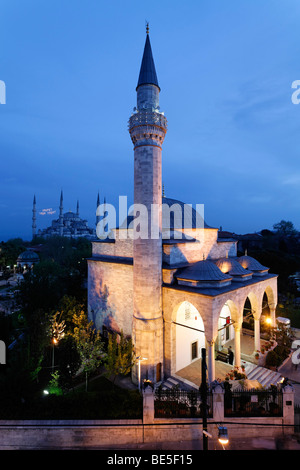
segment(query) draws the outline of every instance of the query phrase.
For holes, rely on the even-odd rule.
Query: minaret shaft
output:
[[[32,213],[33,211],[32,222],[32,238],[35,238],[36,234],[36,227],[37,229],[36,220],[36,198],[34,194],[33,205]]]
[[[60,211],[59,220],[59,235],[62,236],[63,236],[63,192],[61,191],[60,201],[60,205],[59,207]]]
[[[137,107],[136,111],[129,120],[129,130],[134,147],[134,200],[135,210],[139,211],[138,205],[142,205],[145,218],[141,220],[141,212],[134,222],[135,237],[133,243],[133,283],[134,301],[133,324],[133,340],[137,356],[148,358],[141,365],[141,376],[154,382],[161,380],[160,376],[163,366],[163,330],[162,307],[162,145],[167,128],[167,121],[163,114],[159,112],[159,90],[148,34],[147,36],[137,90]],[[142,222],[144,229],[139,238],[137,234],[137,225]],[[137,371],[133,371],[133,380],[136,380]]]

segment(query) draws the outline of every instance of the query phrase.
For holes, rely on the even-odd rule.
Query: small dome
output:
[[[28,261],[32,262],[36,261],[39,261],[39,257],[38,256],[34,251],[30,250],[26,250],[26,251],[22,253],[18,256],[17,261],[25,262]]]
[[[247,276],[252,275],[252,272],[246,269],[235,259],[229,257],[227,258],[221,258],[215,261],[216,264],[221,271],[232,276]]]
[[[228,275],[223,273],[216,265],[213,261],[208,260],[204,260],[195,263],[185,268],[180,269],[176,274],[176,278],[185,281],[209,282],[217,282],[230,281],[232,278]]]
[[[249,270],[255,272],[265,272],[269,270],[269,268],[262,265],[255,259],[249,256],[245,255],[238,258],[237,259],[237,260],[244,269]]]

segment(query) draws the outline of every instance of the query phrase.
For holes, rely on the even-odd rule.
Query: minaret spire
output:
[[[100,205],[100,199],[99,190],[98,193],[97,197],[96,210],[96,228],[99,222],[100,222],[101,216],[99,215],[97,215],[97,210]]]
[[[60,202],[59,211],[60,209],[59,222],[59,235],[62,236],[63,236],[63,191],[61,190]]]
[[[144,49],[143,57],[142,59],[137,88],[142,85],[149,85],[149,84],[157,86],[160,90],[159,86],[153,57],[152,52],[150,41],[149,32],[149,23],[146,30],[146,39]]]
[[[34,239],[36,235],[36,203],[36,197],[34,194],[33,203],[33,207],[32,211],[33,213],[32,220],[32,238]]]
[[[79,200],[77,200],[77,207],[76,216],[79,217]]]

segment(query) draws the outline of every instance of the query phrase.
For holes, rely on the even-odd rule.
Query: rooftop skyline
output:
[[[297,1],[261,0],[224,2],[220,0],[189,1],[184,4],[176,0],[160,2],[155,0],[145,6],[135,0],[127,4],[119,0],[113,3],[91,0],[58,1],[18,0],[13,2],[4,1],[1,7],[3,22],[1,29],[0,76],[6,87],[6,104],[0,105],[1,153],[0,202],[0,241],[15,237],[31,240],[32,202],[35,193],[37,202],[37,229],[49,226],[53,218],[58,219],[60,191],[64,191],[64,212],[75,211],[78,199],[80,204],[80,215],[94,227],[97,196],[117,206],[119,196],[127,195],[129,206],[133,201],[133,148],[127,128],[128,120],[136,103],[136,91],[146,36],[146,21],[149,21],[151,46],[160,90],[160,107],[169,122],[162,155],[165,196],[193,204],[204,204],[204,215],[208,225],[239,233],[253,232],[269,228],[282,219],[289,220],[300,230],[300,167],[298,138],[300,114],[300,106],[292,103],[292,83],[300,78],[298,62],[300,5]]]

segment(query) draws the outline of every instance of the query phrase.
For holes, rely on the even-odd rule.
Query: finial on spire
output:
[[[146,34],[149,34],[149,23],[150,22],[146,21]]]

